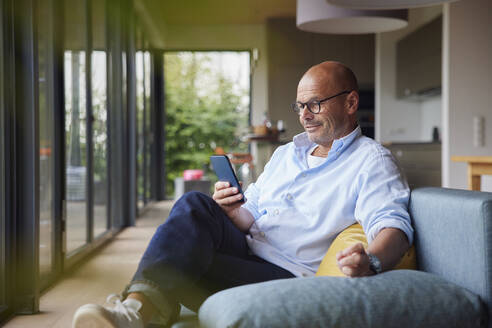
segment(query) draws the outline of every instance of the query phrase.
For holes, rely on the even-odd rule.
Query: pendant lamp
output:
[[[334,5],[349,9],[357,9],[378,10],[399,9],[420,7],[429,6],[440,4],[447,2],[453,2],[458,0],[326,0],[328,4]]]
[[[319,33],[338,34],[359,34],[376,33],[394,30],[408,26],[408,10],[355,10],[343,8],[331,5],[324,0],[297,0],[297,13],[296,17],[297,27],[303,31]]]

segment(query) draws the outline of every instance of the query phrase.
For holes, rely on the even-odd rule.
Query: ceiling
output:
[[[162,22],[165,24],[194,24],[198,25],[219,24],[256,24],[265,22],[266,19],[272,17],[295,17],[296,11],[296,0],[134,0],[138,9],[145,10],[154,22]]]

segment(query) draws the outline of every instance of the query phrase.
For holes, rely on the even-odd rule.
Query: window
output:
[[[94,236],[96,237],[107,231],[108,227],[108,149],[107,108],[107,61],[105,21],[105,1],[99,1],[92,0],[92,32],[93,48],[91,56],[92,66],[91,80],[92,94],[92,115],[93,167],[94,177],[93,175],[94,219]]]
[[[41,279],[43,280],[53,271],[54,247],[53,201],[54,189],[54,122],[53,103],[51,95],[51,77],[52,67],[50,66],[52,41],[50,37],[52,30],[52,26],[49,22],[53,21],[51,13],[52,7],[50,1],[45,1],[42,5],[38,6],[38,22],[42,22],[37,27],[38,64],[39,120],[39,172],[40,176],[39,181],[39,209],[40,213],[39,262]]]
[[[151,178],[151,155],[153,139],[153,134],[152,129],[151,118],[151,57],[150,52],[146,51],[144,54],[143,64],[144,92],[144,100],[145,104],[144,111],[144,129],[145,133],[144,160],[145,173],[144,194],[145,203],[152,199],[151,184],[150,182]]]
[[[136,99],[137,113],[136,111],[137,119],[137,203],[138,209],[142,209],[145,204],[145,186],[146,182],[145,175],[145,135],[146,131],[145,126],[145,101],[144,58],[144,54],[142,51],[138,51],[135,58],[136,64]]]
[[[65,0],[65,49],[64,53],[65,91],[65,133],[66,203],[66,246],[67,254],[86,244],[87,238],[87,142],[86,105],[86,46],[87,42],[86,15],[87,14],[85,1],[73,0]]]
[[[151,149],[152,131],[151,126],[150,103],[150,52],[138,51],[136,54],[136,79],[137,83],[136,87],[137,103],[137,198],[138,208],[141,209],[146,205],[151,198],[150,176],[151,172]]]
[[[166,52],[164,55],[166,111],[166,142],[165,147],[167,175],[166,187],[167,197],[173,197],[172,187],[176,178],[181,177],[184,169],[204,169],[204,165],[217,148],[221,148],[228,153],[248,152],[248,144],[242,141],[241,137],[248,133],[250,105],[250,53],[246,51],[198,51],[194,52],[184,51],[182,52]],[[249,181],[243,173],[242,180]],[[245,172],[248,167],[238,173]]]

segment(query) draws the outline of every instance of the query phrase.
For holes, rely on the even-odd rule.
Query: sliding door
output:
[[[93,177],[92,181],[93,185],[93,236],[96,238],[107,231],[109,227],[108,219],[109,215],[108,208],[108,127],[107,119],[108,117],[107,102],[107,68],[106,15],[106,1],[102,0],[91,0],[92,37],[91,70],[91,97],[92,109],[91,118],[89,124],[92,124],[92,148]]]
[[[66,215],[66,246],[67,254],[86,244],[87,240],[87,180],[87,141],[86,80],[87,69],[86,60],[87,36],[87,12],[86,1],[80,0],[65,0],[65,46],[64,50],[65,108],[65,145]]]
[[[140,210],[146,205],[151,198],[150,178],[151,168],[151,144],[153,139],[153,135],[151,126],[150,103],[150,53],[147,51],[138,51],[136,54],[136,70],[137,120],[137,203]]]
[[[55,179],[54,158],[54,133],[55,129],[54,120],[53,91],[52,85],[53,79],[53,37],[52,39],[53,31],[53,3],[49,0],[45,0],[38,6],[37,11],[38,81],[39,121],[39,191],[40,207],[39,205],[40,229],[39,259],[41,280],[46,280],[54,272],[54,242],[55,238],[54,231],[54,183]]]
[[[151,112],[151,56],[149,51],[144,52],[143,61],[144,95],[144,129],[145,133],[144,158],[144,167],[145,173],[144,180],[144,202],[146,203],[150,201],[153,197],[151,190],[151,172],[152,168],[151,161],[151,156],[154,140],[154,135],[152,127]]]
[[[145,187],[146,183],[145,176],[145,132],[146,134],[145,125],[145,97],[144,74],[144,51],[138,51],[135,56],[136,66],[136,101],[137,109],[136,107],[137,125],[137,165],[137,207],[139,211],[145,206]]]

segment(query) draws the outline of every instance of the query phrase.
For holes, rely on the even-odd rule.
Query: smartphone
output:
[[[244,194],[229,159],[226,155],[215,155],[210,157],[211,162],[214,170],[220,182],[221,181],[225,181],[229,182],[231,187],[236,187],[241,194],[243,194],[243,198],[239,201],[244,203]]]

